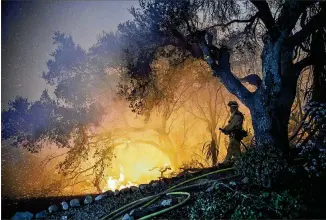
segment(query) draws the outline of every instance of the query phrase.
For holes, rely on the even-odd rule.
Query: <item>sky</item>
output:
[[[64,32],[72,36],[75,43],[80,44],[85,50],[96,42],[98,34],[103,31],[112,31],[116,30],[119,23],[132,19],[132,17],[128,10],[132,6],[137,6],[139,2],[135,0],[125,1],[55,1],[39,1],[1,1],[2,6],[1,21],[1,88],[1,109],[6,108],[9,100],[14,100],[16,96],[23,96],[33,101],[38,100],[41,94],[44,89],[52,90],[41,77],[43,71],[47,71],[46,61],[50,59],[50,54],[55,48],[52,38],[54,31],[59,31]]]

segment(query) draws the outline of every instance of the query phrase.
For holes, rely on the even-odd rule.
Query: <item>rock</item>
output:
[[[44,218],[47,216],[47,211],[45,210],[42,211],[36,214],[35,218],[37,219]]]
[[[244,177],[246,178],[242,179],[242,183],[247,184],[249,183],[249,178],[248,177]]]
[[[205,178],[206,179],[198,179],[198,180],[193,183],[195,184],[204,184],[208,182],[209,182],[209,180]]]
[[[80,204],[78,199],[72,199],[69,204],[70,204],[71,207],[80,207]]]
[[[161,202],[161,206],[171,206],[172,204],[172,199],[166,199],[168,200],[164,200]]]
[[[130,189],[132,192],[138,192],[139,190],[139,188],[135,186],[131,186]]]
[[[152,187],[157,187],[159,185],[158,181],[151,181],[150,184]]]
[[[120,195],[118,194],[120,193],[119,190],[115,190],[114,192],[114,196]]]
[[[134,217],[129,215],[130,214],[125,214],[122,219],[123,220],[134,220]]]
[[[69,206],[70,205],[66,202],[65,201],[61,202],[62,211],[63,210],[68,210]]]
[[[57,205],[52,205],[48,207],[48,209],[49,213],[53,213],[58,211],[59,209]]]
[[[139,187],[140,190],[142,191],[146,190],[146,189],[148,185],[146,184],[140,184]]]
[[[136,210],[134,209],[132,209],[129,214],[131,216],[133,216]]]
[[[33,218],[33,214],[29,212],[16,212],[12,219],[15,220],[20,220],[24,219],[25,220],[29,220]]]
[[[97,196],[96,196],[94,200],[97,201],[98,201],[104,198],[105,196],[106,198],[106,194],[101,194]]]
[[[236,186],[236,183],[233,181],[232,181],[228,183],[230,184],[228,185],[235,186]]]
[[[210,187],[206,189],[206,192],[212,192],[210,191],[214,190],[214,186],[210,186]]]
[[[92,203],[93,199],[90,195],[89,195],[85,197],[84,202],[85,205],[88,204]]]
[[[63,216],[62,215],[61,220],[67,220],[69,218],[67,216]]]

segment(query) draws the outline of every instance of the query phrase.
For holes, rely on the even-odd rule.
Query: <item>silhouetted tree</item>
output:
[[[319,27],[311,36],[311,44],[309,49],[309,53],[311,53],[312,59],[314,61],[313,66],[313,75],[312,92],[311,96],[312,100],[317,102],[326,103],[326,48],[326,32],[325,27]]]
[[[13,139],[13,145],[25,147],[33,153],[37,152],[48,143],[54,143],[59,147],[64,147],[69,149],[59,167],[62,174],[66,176],[65,183],[73,185],[81,182],[80,177],[90,174],[94,176],[94,186],[100,191],[99,184],[103,177],[103,170],[109,165],[113,155],[111,147],[111,137],[98,137],[89,128],[96,127],[108,111],[107,104],[117,92],[112,86],[118,78],[113,74],[109,74],[108,68],[116,66],[114,59],[119,51],[119,46],[116,42],[118,37],[111,33],[103,33],[96,44],[87,52],[78,45],[74,43],[72,37],[56,31],[53,38],[57,48],[51,54],[52,59],[47,62],[48,71],[43,73],[43,79],[55,89],[52,98],[45,89],[39,101],[32,102],[20,97],[9,103],[9,109],[2,112],[2,140]],[[91,163],[84,163],[92,157]]]
[[[43,93],[39,101],[29,103],[27,99],[18,98],[14,101],[9,103],[9,109],[2,112],[2,125],[3,140],[13,138],[16,140],[15,145],[21,144],[26,145],[32,151],[37,151],[41,145],[36,144],[46,138],[62,147],[68,147],[69,143],[70,133],[81,125],[97,125],[105,111],[100,101],[102,97],[111,95],[109,88],[107,85],[110,76],[106,75],[104,68],[108,66],[100,62],[95,55],[96,45],[91,49],[89,55],[79,46],[74,43],[71,37],[67,36],[63,33],[55,32],[54,37],[54,43],[59,46],[51,55],[53,59],[47,62],[48,71],[43,73],[43,77],[47,83],[55,87],[54,93],[55,97],[50,97],[46,89]],[[100,63],[100,65],[95,65],[94,63]]]

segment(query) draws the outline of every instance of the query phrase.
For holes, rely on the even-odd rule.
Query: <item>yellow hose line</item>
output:
[[[166,212],[176,208],[182,205],[187,202],[190,198],[190,194],[186,192],[170,192],[172,193],[167,193],[167,195],[174,194],[188,195],[186,199],[180,203],[166,209],[161,210],[157,212],[152,213],[139,219],[139,220],[143,220],[148,219]],[[217,173],[221,173],[219,171],[223,172],[233,170],[235,169],[233,167],[225,169],[214,171],[200,176],[195,178],[190,179],[186,181],[180,183],[168,189],[167,191],[169,191],[179,186],[189,182],[192,181],[196,180],[209,175]],[[148,203],[143,206],[144,207],[148,206],[149,205],[153,202],[157,200],[160,197],[156,197]],[[295,161],[301,160],[304,158],[295,158]]]
[[[123,206],[107,215],[101,218],[100,220],[104,220],[109,218],[111,216],[129,207],[132,208],[137,206],[142,203],[147,201],[156,196],[156,195],[152,196],[149,196],[132,202]]]
[[[159,215],[165,212],[169,211],[178,207],[184,204],[188,199],[187,200],[170,208],[167,210],[163,210],[150,214],[152,218],[153,217]],[[237,175],[232,175],[234,176],[230,176],[226,178],[218,179],[221,180],[229,179],[231,178],[239,176]],[[178,190],[182,190],[184,188],[188,188],[186,187],[182,187],[180,188],[175,189]],[[186,192],[182,192],[178,191],[176,192],[180,194],[183,193],[188,193]],[[215,182],[218,180],[215,180],[211,182]],[[173,193],[167,193],[167,195],[171,194]],[[197,184],[193,185],[190,186],[196,186]],[[148,216],[143,216],[146,217]]]
[[[186,203],[190,198],[190,194],[187,192],[171,192],[166,194],[167,195],[187,195],[187,198],[180,203],[177,204],[168,208],[158,211],[146,216],[144,216],[138,220],[143,220],[148,219],[161,214],[167,212],[180,206]]]
[[[181,185],[197,180],[210,175],[235,170],[232,166],[231,168],[229,168],[218,170],[205,174],[199,176],[185,181],[180,183],[176,185],[171,187],[165,191],[161,193],[151,196],[146,197],[135,201],[123,206],[116,210],[106,216],[105,216],[100,219],[103,220],[107,219],[112,216],[115,215],[125,209],[128,208],[128,210],[137,206],[143,203],[149,201],[147,200],[153,199],[147,203],[143,206],[142,205],[143,208],[148,206],[157,200],[160,196],[165,194]],[[181,206],[183,204],[182,202]],[[154,214],[156,213],[151,213]]]
[[[304,160],[304,158],[294,158],[293,160],[295,161]]]
[[[197,180],[210,175],[214,174],[221,173],[233,170],[236,170],[234,169],[236,168],[233,167],[229,168],[218,170],[205,174],[202,175],[185,181],[178,184],[172,187],[165,191],[168,192],[173,189],[178,187],[179,186],[184,184],[187,183]],[[157,200],[160,197],[157,197],[155,198],[149,202],[147,203],[143,206],[141,207],[143,208],[148,206]]]

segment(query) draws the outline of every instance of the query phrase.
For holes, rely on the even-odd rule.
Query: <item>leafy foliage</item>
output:
[[[39,151],[42,146],[42,141],[47,140],[56,144],[60,147],[70,147],[68,141],[75,128],[81,125],[97,125],[105,112],[105,108],[101,101],[104,97],[109,97],[111,88],[106,84],[111,82],[112,77],[105,74],[106,68],[111,64],[108,56],[104,58],[103,49],[107,53],[117,53],[118,49],[109,45],[108,40],[116,39],[112,33],[108,34],[103,34],[98,43],[91,48],[89,54],[78,45],[76,45],[71,37],[59,32],[55,32],[53,39],[57,47],[51,55],[52,59],[47,62],[48,71],[43,73],[43,79],[51,85],[55,86],[54,97],[50,97],[46,89],[43,93],[39,101],[34,102],[30,102],[26,99],[18,97],[13,101],[9,103],[9,109],[2,112],[2,140],[15,139],[14,146],[22,145],[33,152]]]
[[[277,149],[271,146],[265,147],[259,146],[255,146],[257,147],[251,149],[247,152],[237,161],[235,165],[237,170],[242,176],[247,177],[255,184],[266,187],[270,187],[275,179],[287,166],[287,164],[279,149]]]
[[[206,154],[206,160],[209,160],[211,158],[213,167],[217,162],[218,151],[218,147],[219,147],[214,139],[211,140],[213,141],[209,141],[204,144],[202,148],[202,151],[205,156]]]
[[[217,183],[208,189],[209,192],[200,192],[193,205],[189,209],[189,219],[246,219],[279,218],[296,218],[300,215],[299,207],[300,203],[298,198],[293,196],[287,191],[283,191],[279,193],[273,192],[269,193],[264,191],[250,189],[242,186],[238,186],[235,182],[230,182],[229,184]]]
[[[93,137],[90,135],[85,126],[78,126],[72,133],[72,137],[73,143],[68,152],[64,160],[58,164],[59,171],[67,178],[67,180],[74,182],[86,176],[93,175],[93,184],[97,189],[98,192],[101,193],[101,183],[105,178],[105,171],[111,164],[112,159],[114,155],[114,145],[111,137],[107,136],[103,138]]]
[[[13,145],[16,146],[21,145],[33,152],[40,150],[42,142],[42,140],[49,140],[54,142],[60,146],[63,146],[68,144],[69,133],[72,128],[72,124],[62,119],[65,117],[69,117],[74,111],[73,109],[67,108],[63,111],[54,100],[51,99],[46,91],[44,91],[39,101],[32,103],[28,102],[25,98],[17,97],[14,101],[9,103],[9,109],[2,112],[2,140],[10,139],[14,139]]]
[[[303,158],[307,162],[304,164],[304,168],[307,172],[310,178],[319,177],[325,175],[326,167],[326,147],[325,149],[326,141],[326,122],[325,118],[326,112],[326,105],[322,103],[314,102],[309,102],[305,107],[305,115],[304,119],[301,123],[302,127],[299,127],[296,133],[297,135],[296,143],[297,141],[296,147],[299,151],[299,157]],[[299,131],[301,131],[299,136]]]
[[[229,1],[197,0],[191,1],[185,0],[175,1],[165,0],[161,1],[153,0],[140,0],[140,9],[131,8],[131,13],[134,17],[133,21],[128,21],[119,25],[119,31],[121,34],[121,42],[123,54],[124,66],[127,70],[128,82],[120,85],[120,94],[124,96],[130,103],[132,110],[138,113],[142,113],[145,107],[145,99],[153,88],[153,81],[157,80],[151,64],[158,55],[166,57],[172,65],[176,65],[181,64],[191,57],[198,58],[202,58],[202,52],[199,45],[196,41],[196,34],[199,30],[204,28],[215,22],[224,22],[228,20],[232,17],[237,18],[246,17],[241,15],[240,5],[235,1]],[[240,42],[239,37],[234,31],[228,30],[223,34],[223,38],[232,38],[234,42]],[[215,33],[212,40],[217,41]],[[243,46],[238,47],[243,49]]]
[[[2,112],[2,140],[13,140],[12,145],[26,148],[33,153],[38,152],[49,143],[54,144],[58,147],[68,148],[67,152],[54,156],[47,156],[44,163],[50,166],[51,162],[57,162],[59,156],[61,162],[58,166],[60,173],[60,177],[64,176],[64,182],[59,190],[63,190],[65,186],[72,186],[79,184],[92,185],[85,180],[85,176],[91,176],[94,185],[100,193],[100,183],[104,175],[104,170],[110,165],[113,154],[112,145],[109,134],[105,137],[96,137],[90,128],[97,127],[107,112],[107,106],[117,91],[111,86],[117,83],[117,74],[109,74],[117,68],[117,59],[120,52],[117,35],[110,33],[103,33],[99,37],[98,42],[87,51],[74,43],[72,37],[60,32],[55,32],[53,37],[54,43],[57,47],[51,54],[51,58],[47,63],[48,70],[42,74],[43,79],[54,88],[54,95],[50,96],[45,89],[39,101],[32,102],[20,97],[9,103],[9,109]]]
[[[299,156],[300,156],[305,159],[306,163],[304,164],[304,168],[307,172],[310,178],[311,177],[319,177],[323,175],[325,175],[326,167],[326,152],[325,145],[320,145],[317,143],[313,141],[309,140],[307,144],[304,146],[300,147],[301,149]]]

